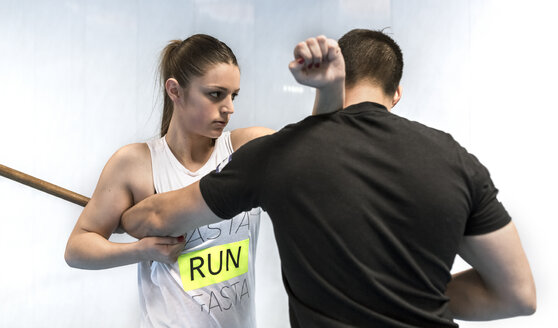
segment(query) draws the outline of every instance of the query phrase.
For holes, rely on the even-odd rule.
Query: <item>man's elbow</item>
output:
[[[516,286],[516,290],[513,296],[507,299],[511,302],[510,307],[512,310],[514,316],[526,316],[534,314],[536,311],[537,306],[536,293],[535,283],[531,282],[522,286]]]
[[[526,287],[523,293],[521,300],[518,305],[518,309],[521,315],[527,316],[535,313],[537,308],[536,289],[534,285]]]
[[[125,231],[130,235],[136,238],[140,239],[147,236],[162,236],[158,233],[163,224],[159,207],[153,199],[158,195],[154,195],[143,200],[124,212],[121,217],[121,225],[124,231]]]
[[[131,220],[123,217],[122,222],[123,229],[129,234],[134,237],[140,239],[147,236],[162,236],[159,231],[163,230],[164,226],[160,215],[155,211],[150,210],[143,213],[143,218]]]
[[[534,314],[536,311],[537,306],[536,301],[537,300],[533,300],[532,302],[527,303],[523,305],[521,315],[526,316],[528,316]]]
[[[146,220],[142,222],[141,231],[142,236],[167,236],[166,229],[166,224],[162,217],[160,212],[156,211],[151,211],[148,216]]]

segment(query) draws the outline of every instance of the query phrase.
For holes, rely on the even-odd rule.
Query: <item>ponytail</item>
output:
[[[162,137],[167,134],[173,112],[173,105],[172,101],[166,91],[165,84],[168,76],[171,76],[169,67],[172,59],[171,54],[180,46],[181,42],[180,40],[171,40],[167,46],[163,50],[161,55],[161,59],[159,71],[160,71],[160,82],[162,87],[163,95],[163,111],[162,115],[161,128],[160,132]]]

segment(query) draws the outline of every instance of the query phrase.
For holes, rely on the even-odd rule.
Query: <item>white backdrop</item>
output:
[[[160,98],[155,81],[158,54],[170,39],[182,39],[194,33],[209,33],[226,42],[236,52],[241,68],[241,91],[230,128],[258,125],[278,128],[307,116],[313,101],[313,91],[296,85],[287,68],[295,43],[320,33],[337,38],[353,27],[384,28],[400,45],[404,53],[403,98],[394,110],[397,114],[449,132],[488,167],[501,192],[500,198],[514,218],[533,269],[538,289],[538,311],[534,316],[487,323],[459,322],[462,327],[547,327],[555,323],[553,310],[558,308],[558,289],[552,279],[558,275],[558,242],[554,232],[558,225],[553,203],[558,179],[555,79],[558,74],[556,35],[558,24],[555,18],[558,7],[552,1],[438,0],[285,0],[281,1],[179,0],[83,0],[0,0],[0,163],[89,196],[105,163],[120,146],[157,136],[160,116]],[[0,177],[0,327],[137,327],[138,311],[135,265],[100,271],[87,271],[68,268],[63,258],[66,240],[82,208]],[[288,327],[287,302],[280,277],[279,264],[270,221],[265,217],[260,235],[257,262],[257,317],[260,327]],[[457,261],[454,270],[466,268],[463,262]]]

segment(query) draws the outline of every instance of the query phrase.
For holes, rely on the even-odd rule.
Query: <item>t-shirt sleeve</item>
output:
[[[242,212],[247,211],[260,206],[260,195],[259,191],[264,180],[262,179],[265,168],[265,157],[262,150],[266,149],[264,145],[266,137],[262,137],[252,141],[244,145],[233,154],[229,163],[218,172],[214,171],[200,179],[200,188],[202,196],[210,209],[219,217],[225,219],[229,219]]]
[[[465,228],[465,235],[479,235],[489,233],[497,230],[508,224],[512,220],[502,204],[497,198],[498,190],[493,183],[490,177],[488,170],[473,155],[469,155],[471,168],[473,174],[471,178],[473,206]]]

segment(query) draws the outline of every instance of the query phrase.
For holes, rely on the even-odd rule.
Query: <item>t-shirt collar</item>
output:
[[[342,110],[341,112],[357,114],[360,113],[373,111],[374,112],[380,112],[389,113],[388,109],[383,105],[378,103],[365,101],[367,102],[363,102],[349,106]]]

